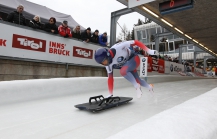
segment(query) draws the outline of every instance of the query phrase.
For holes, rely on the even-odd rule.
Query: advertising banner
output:
[[[174,75],[180,74],[177,72],[183,72],[184,70],[184,65],[173,62],[170,62],[170,74],[176,74]]]
[[[158,63],[158,59],[154,58],[152,58],[152,71],[158,72],[159,67]]]
[[[153,61],[152,63],[152,57],[149,56],[148,59],[148,72],[152,72],[152,65]]]
[[[146,57],[140,57],[140,77],[147,77],[147,70],[148,64],[147,66],[148,60],[148,58]]]
[[[160,59],[158,61],[158,68],[159,66],[158,72],[161,73],[165,73],[165,65],[164,60]]]
[[[83,65],[102,66],[96,63],[93,56],[96,49],[97,49],[101,46],[83,42],[68,38],[66,38],[56,35],[51,35],[42,31],[34,31],[30,29],[26,29],[13,26],[2,23],[0,23],[1,32],[5,32],[0,34],[0,56],[5,56],[9,57],[22,58],[26,59],[39,60],[64,63]]]

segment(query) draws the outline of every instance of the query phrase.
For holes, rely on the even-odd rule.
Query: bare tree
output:
[[[124,23],[123,27],[119,26],[121,27],[121,32],[119,34],[118,39],[122,40],[126,40],[127,38],[128,32],[129,32],[125,24]]]
[[[126,40],[132,40],[130,31],[128,31],[126,38]]]

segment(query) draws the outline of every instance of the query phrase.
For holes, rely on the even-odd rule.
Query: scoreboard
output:
[[[192,8],[193,8],[193,4],[194,0],[170,0],[165,2],[159,3],[159,10],[162,15],[168,14],[180,11],[185,10]]]

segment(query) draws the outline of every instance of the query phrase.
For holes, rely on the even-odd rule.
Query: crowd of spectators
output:
[[[27,23],[26,20],[25,16],[23,15],[24,7],[23,5],[18,5],[17,10],[12,12],[8,14],[6,21],[21,25],[28,26],[34,29],[38,29],[43,30],[49,33],[55,34],[59,34],[61,36],[65,38],[72,38],[80,40],[87,43],[91,42],[92,43],[98,44],[105,47],[109,45],[108,44],[107,34],[105,31],[103,34],[99,35],[99,30],[96,29],[95,32],[91,33],[91,29],[89,26],[86,30],[82,31],[81,30],[79,25],[72,29],[68,26],[68,21],[64,20],[61,25],[57,26],[55,17],[50,17],[48,23],[43,24],[41,21],[40,16],[36,15]],[[2,20],[1,16],[0,19],[1,20]]]

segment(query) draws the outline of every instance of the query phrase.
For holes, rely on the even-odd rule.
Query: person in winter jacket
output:
[[[19,5],[17,8],[17,11],[15,11],[9,14],[7,18],[7,21],[10,22],[21,25],[26,25],[25,17],[24,17],[22,13],[24,9],[23,5]]]
[[[107,46],[108,45],[107,40],[107,32],[104,32],[103,34],[99,36],[99,44],[103,46]]]
[[[41,29],[42,27],[40,19],[40,17],[36,15],[29,23],[29,26],[35,29]]]
[[[81,33],[81,39],[85,42],[87,43],[90,42],[91,38],[91,29],[89,26],[85,31]]]
[[[76,28],[74,28],[72,32],[73,38],[75,38],[79,40],[81,39],[81,35],[80,26],[78,25],[77,24]]]
[[[53,17],[51,17],[48,24],[47,22],[44,27],[44,30],[48,32],[50,32],[54,34],[58,34],[58,29],[56,25],[56,19]]]
[[[68,26],[68,22],[67,21],[63,21],[62,25],[59,26],[58,29],[60,35],[66,38],[71,37],[72,37],[71,30]]]
[[[99,31],[98,30],[94,30],[96,31],[92,34],[91,38],[91,42],[96,43],[98,44],[99,42],[99,36],[98,35]]]

